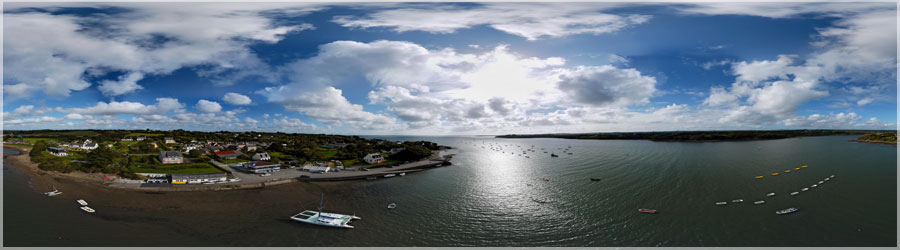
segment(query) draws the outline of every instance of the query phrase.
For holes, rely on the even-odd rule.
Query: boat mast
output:
[[[324,194],[323,192],[321,195],[320,201],[320,205],[318,209],[320,211],[318,211],[321,215],[321,210],[323,206]]]

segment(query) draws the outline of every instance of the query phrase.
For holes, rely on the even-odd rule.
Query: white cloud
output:
[[[5,120],[3,125],[16,126],[41,123],[54,123],[63,121],[62,118],[46,116],[41,116],[43,117],[27,118],[23,119]]]
[[[145,105],[141,103],[124,101],[120,102],[113,101],[109,102],[98,102],[95,106],[82,108],[57,108],[57,111],[65,113],[88,114],[108,115],[127,114],[143,115],[158,114],[162,114],[173,110],[182,109],[185,105],[173,98],[157,98],[157,103],[152,105]]]
[[[216,102],[200,99],[195,106],[195,110],[196,109],[201,112],[206,113],[213,113],[221,111],[222,108],[221,105]]]
[[[357,28],[367,28],[386,27],[398,32],[418,30],[434,33],[452,33],[460,29],[465,29],[480,25],[487,25],[495,29],[532,40],[548,37],[558,37],[577,34],[602,34],[614,32],[629,26],[646,22],[651,18],[647,15],[618,15],[601,13],[605,10],[621,6],[621,4],[601,3],[573,3],[563,4],[541,3],[483,3],[476,7],[463,7],[423,4],[414,7],[386,8],[364,16],[336,16],[333,21],[346,27]]]
[[[656,90],[655,86],[656,82],[655,78],[648,76],[644,76],[638,71],[634,69],[620,69],[608,65],[595,67],[580,67],[570,73],[561,75],[558,83],[559,89],[567,93],[573,101],[584,104],[602,106],[606,105],[625,106],[644,104],[648,103],[650,98]]]
[[[53,96],[68,96],[70,92],[83,90],[92,85],[81,76],[87,74],[103,74],[114,71],[125,72],[127,76],[116,81],[103,81],[98,88],[105,96],[115,96],[129,93],[142,88],[137,82],[146,75],[166,74],[183,67],[202,65],[209,67],[197,73],[214,77],[220,75],[225,79],[246,76],[247,72],[265,70],[266,66],[247,47],[253,43],[277,43],[285,34],[313,28],[308,24],[288,26],[277,25],[262,12],[279,12],[284,14],[299,15],[321,8],[290,3],[274,4],[146,3],[11,3],[4,5],[6,11],[18,11],[4,13],[4,33],[9,39],[4,40],[4,60],[9,60],[3,73],[7,98],[23,98],[36,91]],[[34,11],[34,8],[54,8],[59,7],[123,8],[122,12],[81,16],[69,15],[53,15]]]
[[[230,92],[223,96],[222,100],[232,105],[247,105],[251,104],[252,101],[248,96],[236,93]]]

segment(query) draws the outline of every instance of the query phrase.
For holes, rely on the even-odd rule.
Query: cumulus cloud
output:
[[[558,84],[559,88],[575,101],[584,104],[601,106],[606,105],[628,106],[638,104],[645,104],[656,90],[655,86],[656,82],[655,78],[647,76],[643,76],[640,72],[634,69],[621,69],[606,65],[607,66],[589,67],[581,67],[570,73],[561,75]]]
[[[232,105],[247,105],[251,104],[251,100],[248,96],[236,93],[230,92],[223,96],[222,100]]]
[[[603,13],[605,10],[621,6],[621,4],[601,3],[574,3],[564,4],[538,3],[482,3],[475,7],[423,4],[411,7],[387,8],[361,16],[336,16],[333,21],[346,27],[357,28],[365,28],[386,27],[398,32],[412,31],[414,30],[435,33],[452,33],[460,29],[465,29],[480,25],[486,25],[495,29],[532,40],[548,37],[558,37],[577,34],[602,34],[614,32],[630,26],[647,22],[651,17],[647,15],[618,15]]]
[[[225,74],[223,80],[251,71],[265,70],[266,66],[247,47],[255,43],[275,43],[285,34],[313,28],[310,24],[278,25],[261,13],[273,11],[291,15],[300,15],[320,7],[306,7],[301,4],[215,4],[193,3],[154,4],[142,3],[62,3],[50,5],[39,3],[11,3],[4,6],[4,33],[9,39],[4,40],[4,58],[7,62],[4,71],[4,87],[7,98],[21,98],[38,91],[53,96],[68,96],[70,92],[84,90],[92,85],[83,76],[87,74],[101,75],[111,72],[125,72],[126,76],[115,81],[101,81],[98,88],[105,96],[123,95],[143,88],[136,83],[149,74],[167,74],[183,67],[202,65],[206,68],[198,73],[213,76]],[[86,7],[100,10],[117,8],[123,10],[112,13],[88,15],[49,14],[46,10],[53,10],[65,7]]]
[[[201,112],[206,113],[213,113],[221,111],[222,108],[220,104],[216,102],[200,99],[195,106],[195,110],[196,109]]]
[[[170,111],[184,108],[184,104],[180,103],[178,99],[170,98],[156,98],[157,102],[152,105],[146,105],[141,103],[125,101],[119,102],[114,101],[108,102],[98,102],[95,106],[80,108],[58,108],[56,110],[64,113],[87,114],[110,115],[126,114],[141,115],[162,114]]]

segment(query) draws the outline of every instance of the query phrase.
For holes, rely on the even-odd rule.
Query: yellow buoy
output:
[[[807,168],[809,166],[803,165],[805,166],[800,166],[803,168]]]
[[[771,175],[775,176],[780,174],[778,173],[772,173]]]
[[[789,173],[792,171],[790,170],[785,170],[784,173]]]
[[[757,176],[754,178],[759,179],[763,178],[763,176]]]
[[[800,170],[800,168],[795,168],[795,170]]]

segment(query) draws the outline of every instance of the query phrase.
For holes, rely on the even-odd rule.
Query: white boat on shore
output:
[[[80,208],[80,209],[88,213],[94,213],[97,211],[87,206],[83,206],[81,207]]]
[[[355,228],[349,224],[349,222],[354,219],[362,219],[354,215],[348,215],[333,213],[325,213],[321,212],[322,204],[323,199],[320,202],[319,211],[307,210],[297,214],[290,217],[293,220],[316,225],[333,227],[344,228]]]
[[[88,204],[85,200],[81,199],[77,200],[76,199],[77,203],[78,203],[82,206],[87,206]]]

